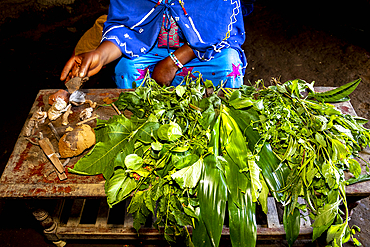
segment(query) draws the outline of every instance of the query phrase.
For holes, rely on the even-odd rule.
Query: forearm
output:
[[[182,64],[184,65],[196,57],[192,49],[188,44],[185,44],[179,48],[175,51],[173,53]]]
[[[113,43],[109,41],[103,41],[96,50],[100,55],[101,61],[103,64],[104,65],[105,65],[119,58],[122,54],[120,49]]]

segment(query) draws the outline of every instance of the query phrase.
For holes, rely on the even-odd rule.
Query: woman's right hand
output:
[[[73,78],[75,77],[79,77],[84,78],[82,77],[88,76],[89,77],[98,73],[103,66],[100,56],[96,51],[92,51],[92,52],[85,53],[77,55],[72,56],[67,62],[62,71],[60,79],[62,81],[68,81]]]
[[[75,77],[80,77],[82,78],[87,76],[90,77],[96,74],[100,71],[103,66],[113,61],[121,56],[121,51],[116,45],[109,41],[105,41],[94,51],[89,52],[77,55],[73,55],[67,62],[62,71],[60,79],[62,81],[67,81]]]

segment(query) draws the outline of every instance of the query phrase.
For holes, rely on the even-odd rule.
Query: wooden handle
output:
[[[50,160],[59,173],[65,173],[64,168],[59,159],[56,155],[53,147],[49,139],[48,138],[44,138],[40,140],[39,139],[39,144],[42,149],[46,155]]]

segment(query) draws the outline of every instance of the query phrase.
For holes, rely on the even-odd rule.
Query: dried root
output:
[[[68,119],[69,115],[73,113],[71,109],[72,105],[70,103],[67,107],[65,112],[62,117],[62,125],[66,126],[66,125],[70,124],[69,123]]]
[[[25,131],[25,135],[28,137],[34,134],[36,129],[38,128],[38,125],[44,123],[44,122],[47,117],[47,112],[43,112],[41,107],[36,111],[34,112],[27,125]]]
[[[60,117],[61,116],[63,112],[67,110],[67,103],[62,98],[58,97],[55,102],[54,102],[52,106],[48,111],[48,116],[51,121],[53,121]]]

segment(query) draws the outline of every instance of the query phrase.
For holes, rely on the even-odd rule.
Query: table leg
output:
[[[65,241],[60,240],[56,233],[57,231],[57,224],[54,220],[49,214],[46,210],[39,208],[32,210],[32,214],[41,225],[43,227],[44,231],[43,231],[45,236],[49,241],[53,242],[55,246],[59,247],[63,247],[67,244],[66,243]]]

